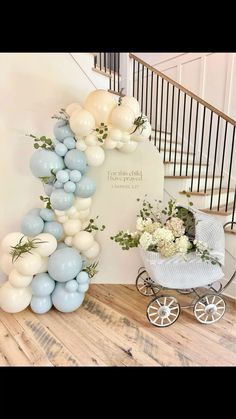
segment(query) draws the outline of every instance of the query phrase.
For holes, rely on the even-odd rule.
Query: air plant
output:
[[[37,248],[39,244],[46,243],[46,242],[41,240],[37,238],[29,239],[25,242],[25,240],[23,243],[23,238],[24,240],[25,236],[22,236],[18,243],[14,246],[11,246],[12,250],[11,249],[10,254],[12,257],[12,263],[16,262],[16,260],[24,254],[27,253],[32,254],[31,250]]]

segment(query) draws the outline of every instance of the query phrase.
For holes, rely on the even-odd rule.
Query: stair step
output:
[[[191,179],[192,176],[188,175],[189,176],[181,175],[182,176],[178,175],[174,176],[175,175],[165,175],[164,178],[171,179],[171,178],[176,179]],[[215,175],[215,178],[219,178],[222,176],[218,175]],[[198,175],[194,175],[193,178],[198,178]],[[205,178],[205,175],[201,175],[200,178]],[[208,175],[208,178],[212,178],[213,177],[212,175]]]
[[[161,147],[160,152],[164,154],[165,151],[166,156],[168,156],[170,151],[170,148],[166,149],[162,148]],[[185,155],[189,155],[193,156],[195,154],[192,152],[188,152],[183,150],[182,154]],[[172,152],[175,156],[175,149],[174,151],[172,146],[171,153],[172,156]],[[178,154],[181,155],[181,153],[177,151],[176,154],[177,156]]]
[[[232,214],[233,206],[233,202],[231,202],[228,204],[228,208],[226,212],[225,209],[225,205],[221,205],[218,210],[217,206],[212,208],[213,209],[206,208],[200,210],[202,211],[210,214],[221,215],[225,216],[229,214]]]
[[[104,70],[106,69],[102,70],[102,68],[100,71],[100,68],[94,67],[93,66],[92,70],[97,73],[101,74],[110,78],[113,76],[109,73]]]
[[[211,195],[211,189],[207,189],[206,192],[204,190],[194,191],[182,191],[178,192],[181,194],[185,194],[185,192],[189,193],[192,197],[192,195],[195,196],[195,195],[200,196],[207,196]],[[221,188],[221,194],[223,194],[227,193],[228,189],[226,188]],[[213,190],[213,194],[218,194],[220,189],[218,188],[214,188]],[[229,191],[230,192],[234,192],[234,188],[230,188]]]
[[[111,89],[108,89],[108,93],[109,92],[116,95],[120,96],[124,96],[124,94],[122,94],[119,92],[115,91]]]
[[[234,224],[232,230],[230,225],[229,225],[224,228],[225,233],[230,234],[236,234],[236,225]]]

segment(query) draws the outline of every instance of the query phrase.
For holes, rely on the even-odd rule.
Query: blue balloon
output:
[[[80,170],[83,174],[86,168],[86,157],[84,153],[84,152],[81,151],[76,149],[72,149],[74,150],[69,150],[65,156],[64,160],[66,167],[72,170]]]
[[[82,266],[82,260],[80,254],[74,249],[70,247],[66,247],[55,251],[49,258],[48,267],[48,271],[50,276],[55,280],[61,282],[66,282],[76,277],[80,271]]]
[[[69,181],[69,173],[65,170],[61,170],[57,172],[56,177],[59,182],[64,183],[65,183]]]
[[[55,214],[53,210],[46,208],[42,208],[44,209],[41,209],[39,214],[41,218],[45,221],[54,221],[55,219]]]
[[[57,247],[56,251],[57,250],[64,248],[67,248],[67,245],[63,242],[59,242],[57,246]]]
[[[71,181],[74,182],[78,182],[80,181],[82,176],[80,172],[77,170],[72,170],[69,175]]]
[[[55,125],[53,130],[54,132],[54,134],[57,140],[62,141],[67,137],[74,136],[74,134],[69,125],[66,121],[62,120],[59,120]]]
[[[44,190],[47,195],[50,196],[52,192],[54,189],[53,185],[51,184],[44,184]]]
[[[83,284],[78,284],[78,291],[82,293],[85,293],[89,288],[89,284],[87,283],[81,283]]]
[[[66,154],[68,150],[66,146],[62,143],[58,142],[58,144],[56,144],[55,149],[56,154],[62,157],[66,155],[64,154]]]
[[[54,187],[57,189],[63,188],[63,184],[64,183],[57,181],[54,183]]]
[[[78,288],[78,284],[76,280],[71,280],[67,282],[66,281],[65,287],[66,291],[71,292],[75,292]]]
[[[72,193],[74,192],[76,188],[76,184],[74,182],[70,181],[69,181],[65,183],[64,184],[64,189],[66,192],[70,192]]]
[[[30,304],[32,311],[38,314],[43,314],[47,312],[51,309],[52,305],[52,301],[50,296],[40,297],[33,296]]]
[[[86,176],[83,176],[80,182],[77,183],[75,193],[78,197],[87,198],[91,196],[95,193],[96,187],[96,182],[92,179]]]
[[[55,288],[52,294],[52,300],[53,304],[57,310],[67,313],[68,312],[72,312],[80,307],[84,299],[84,293],[74,292],[68,292],[66,289],[66,284],[58,283],[57,283]]]
[[[44,223],[41,217],[40,216],[32,215],[29,214],[24,217],[21,223],[21,231],[24,235],[29,236],[35,236],[39,234],[43,231],[44,225]]]
[[[63,142],[65,146],[69,149],[74,149],[76,146],[76,142],[74,138],[72,137],[69,137],[65,138]]]
[[[88,283],[89,281],[89,276],[87,272],[83,271],[82,271],[77,275],[76,279],[79,284]]]
[[[40,216],[40,214],[41,208],[35,208],[31,209],[30,211],[28,211],[26,215],[33,215]]]
[[[59,156],[53,151],[40,149],[40,150],[35,151],[31,157],[30,162],[30,168],[32,172],[35,177],[48,177],[52,176],[52,174],[51,170],[57,171],[62,169],[64,168],[64,164],[63,159]]]
[[[70,208],[73,205],[75,197],[74,196],[72,193],[68,193],[66,192],[62,189],[57,189],[52,192],[50,199],[52,207],[57,210],[66,210]]]
[[[57,240],[59,240],[63,237],[64,231],[62,226],[59,222],[55,221],[54,221],[45,222],[45,223],[43,231],[44,233],[48,233],[53,235]]]
[[[46,273],[42,273],[35,275],[31,283],[32,294],[38,297],[42,297],[50,295],[53,291],[55,287],[55,281]]]

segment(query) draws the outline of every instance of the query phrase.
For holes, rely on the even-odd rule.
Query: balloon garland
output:
[[[41,314],[51,310],[52,305],[61,312],[71,312],[77,309],[82,303],[91,278],[96,274],[97,263],[100,247],[96,239],[96,231],[105,229],[104,224],[100,229],[97,225],[97,219],[89,219],[92,198],[96,189],[96,182],[87,175],[90,166],[97,167],[101,166],[105,159],[105,150],[117,149],[121,152],[130,153],[137,148],[138,142],[148,138],[151,133],[151,127],[146,116],[140,114],[140,107],[136,98],[127,96],[120,98],[118,104],[109,92],[97,89],[89,94],[83,106],[75,102],[60,111],[59,116],[53,116],[58,119],[54,127],[54,139],[30,135],[34,142],[35,151],[30,160],[30,168],[33,175],[42,181],[46,196],[40,196],[45,208],[33,208],[24,217],[21,223],[21,231],[8,234],[1,242],[2,255],[0,261],[1,270],[9,277],[0,287],[0,308],[6,312],[15,313],[23,310],[30,305],[33,312]]]

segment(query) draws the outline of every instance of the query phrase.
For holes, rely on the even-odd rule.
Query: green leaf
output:
[[[34,144],[34,148],[37,149],[39,148],[39,145],[38,144]]]

